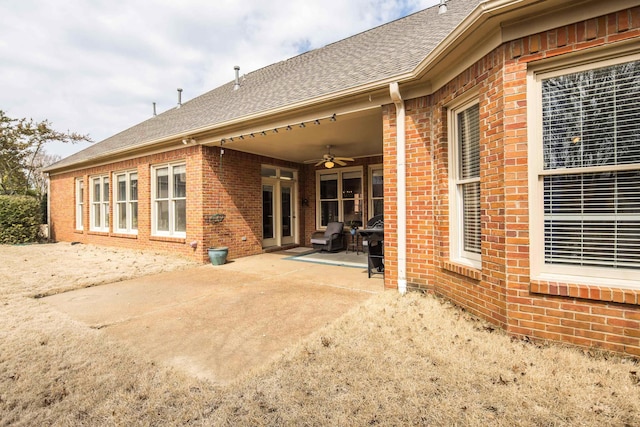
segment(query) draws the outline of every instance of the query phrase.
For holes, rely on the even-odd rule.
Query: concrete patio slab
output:
[[[359,304],[375,293],[383,291],[383,281],[378,278],[367,279],[366,269],[351,268],[291,261],[290,254],[271,253],[239,259],[221,266],[209,265],[78,290],[42,299],[75,319],[142,350],[153,359],[217,383],[227,383],[242,373],[273,359],[286,348]]]

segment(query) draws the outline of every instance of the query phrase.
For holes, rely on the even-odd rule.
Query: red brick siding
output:
[[[221,159],[219,147],[209,147],[195,146],[163,153],[52,176],[51,181],[51,226],[52,238],[61,241],[76,241],[110,246],[171,251],[202,261],[208,260],[206,249],[211,246],[229,246],[229,259],[262,253],[262,210],[261,165],[265,164],[298,170],[298,220],[300,244],[310,246],[311,233],[316,229],[315,204],[316,178],[314,165],[303,165],[240,152],[226,148]],[[89,177],[127,170],[137,170],[139,190],[138,211],[139,220],[137,236],[114,233],[112,224],[110,233],[98,233],[89,231]],[[151,236],[151,166],[176,162],[185,162],[187,166],[187,227],[186,238],[171,238]],[[85,227],[83,231],[75,231],[75,178],[82,178],[85,183],[84,219]],[[368,195],[368,165],[382,163],[382,156],[358,159],[348,166],[363,166],[363,191]],[[204,218],[214,213],[223,213],[227,216],[222,223],[213,224]],[[197,250],[192,250],[190,242],[197,242]],[[365,200],[365,218],[368,218],[368,205]],[[308,206],[303,205],[303,199],[308,200]],[[113,202],[111,218],[113,223]]]
[[[396,149],[397,123],[396,108],[392,105],[387,105],[382,109],[383,117],[383,136],[384,202],[385,212],[384,216],[385,232],[384,238],[385,272],[384,278],[386,288],[397,288],[398,284],[398,267],[397,236],[396,232],[398,224],[396,215],[397,209],[397,158]],[[425,180],[431,178],[423,171]],[[414,231],[407,229],[408,234]]]
[[[506,196],[508,200],[506,212],[508,229],[506,258],[508,289],[507,300],[509,316],[507,330],[517,335],[568,342],[585,347],[597,347],[617,352],[640,356],[639,318],[640,312],[638,297],[640,291],[567,283],[531,282],[529,278],[528,221],[526,191],[527,187],[526,106],[526,70],[529,62],[585,50],[595,47],[640,37],[640,6],[601,17],[580,22],[538,34],[507,44],[505,63],[505,81],[509,81],[509,86],[505,85],[505,114],[514,125],[522,124],[505,135],[505,156],[511,164],[506,177]],[[539,49],[531,43],[532,39],[540,40]]]
[[[300,170],[302,176],[302,165],[267,158],[226,149],[221,161],[219,147],[193,146],[167,152],[51,176],[51,237],[60,241],[75,241],[110,246],[169,251],[201,261],[208,260],[206,249],[211,246],[228,245],[230,259],[262,252],[262,199],[260,165],[268,164]],[[89,178],[96,175],[102,175],[125,170],[137,170],[139,187],[138,214],[138,236],[130,236],[114,233],[112,224],[110,233],[98,233],[89,231]],[[151,166],[175,162],[185,162],[187,171],[187,227],[186,238],[168,238],[151,236]],[[75,178],[84,178],[85,186],[84,217],[84,231],[75,231]],[[214,224],[205,221],[205,217],[217,212],[225,213],[226,217],[222,223]],[[304,225],[301,224],[300,237],[305,236]],[[197,249],[191,249],[190,242],[197,242]],[[111,221],[113,224],[113,203],[111,203]]]
[[[640,355],[640,291],[564,283],[531,282],[529,275],[529,227],[526,75],[528,62],[583,50],[597,46],[640,37],[640,6],[625,11],[528,36],[500,46],[430,96],[406,101],[407,153],[407,275],[409,286],[431,290],[450,299],[466,309],[519,336],[567,342],[586,347],[598,347],[627,354]],[[481,158],[482,264],[481,272],[449,262],[449,201],[447,104],[472,89],[477,90],[480,104]],[[396,112],[393,104],[383,108],[386,224],[385,248],[387,271],[385,282],[386,287],[397,287],[397,239],[395,234],[396,186],[395,166]]]

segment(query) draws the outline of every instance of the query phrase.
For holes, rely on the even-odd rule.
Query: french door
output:
[[[279,246],[296,243],[297,239],[296,202],[296,183],[288,181],[267,178],[263,178],[262,182],[263,230],[263,247]]]

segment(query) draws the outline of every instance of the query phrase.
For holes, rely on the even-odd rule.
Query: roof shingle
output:
[[[150,142],[244,117],[254,115],[384,80],[413,71],[475,8],[483,0],[449,0],[447,13],[438,14],[438,5],[320,48],[299,55],[246,74],[239,90],[234,91],[232,81],[184,103],[180,108],[173,108],[93,145],[48,167],[48,172],[101,157],[109,153],[134,148]]]

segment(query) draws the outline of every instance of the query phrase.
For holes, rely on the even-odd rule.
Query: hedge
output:
[[[12,196],[0,195],[0,244],[18,244],[38,241],[41,219],[41,206],[37,199],[29,196]]]

